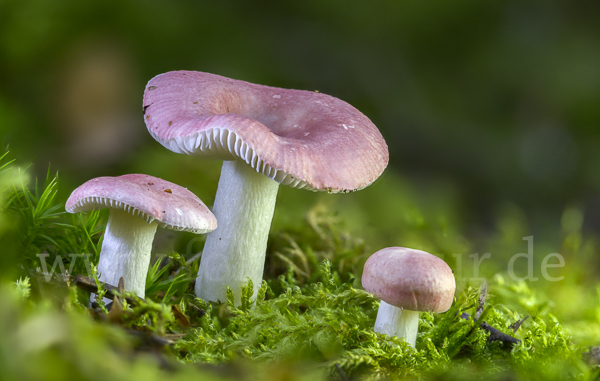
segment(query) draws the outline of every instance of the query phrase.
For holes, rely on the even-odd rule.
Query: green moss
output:
[[[256,300],[252,300],[252,284],[243,289],[241,306],[234,306],[231,289],[228,302],[221,304],[206,303],[193,295],[197,261],[189,263],[177,252],[157,259],[148,271],[146,301],[135,297],[132,303],[124,302],[122,312],[110,313],[100,300],[96,309],[88,308],[89,294],[72,286],[62,274],[55,274],[47,283],[39,270],[37,251],[48,253],[48,262],[67,257],[69,253],[92,253],[90,267],[74,262],[69,275],[93,273],[104,223],[99,212],[77,217],[64,214],[62,203],[55,198],[58,180],[50,176],[45,187],[30,188],[13,177],[0,177],[3,209],[0,236],[13,243],[6,248],[10,271],[2,271],[0,278],[16,279],[15,274],[30,276],[0,285],[0,376],[4,379],[216,379],[318,380],[323,379],[431,379],[454,380],[479,379],[499,380],[512,379],[577,380],[595,379],[599,370],[583,361],[584,353],[600,339],[600,301],[595,287],[587,291],[587,302],[578,314],[565,310],[565,295],[586,295],[586,283],[570,278],[559,285],[511,280],[507,274],[498,273],[488,285],[488,295],[480,319],[473,321],[479,303],[480,285],[460,283],[453,306],[444,314],[421,313],[416,348],[409,347],[404,341],[372,332],[379,301],[361,288],[358,279],[365,260],[372,251],[359,234],[349,234],[344,221],[321,202],[308,210],[304,223],[277,227],[270,238],[265,280],[260,286]],[[502,251],[518,250],[523,222],[519,215],[513,227],[505,214],[496,234],[476,244]],[[578,216],[571,210],[565,218],[564,255],[593,252],[593,240],[581,234],[581,225],[572,221]],[[427,224],[428,214],[416,211],[423,223],[406,225],[404,234],[416,242],[447,234]],[[483,321],[520,341],[516,346],[489,339],[490,333],[480,326]],[[570,267],[578,274],[586,273],[585,264]],[[512,324],[528,316],[515,333]],[[556,302],[545,296],[555,292]],[[465,248],[462,242],[455,250]],[[466,312],[471,318],[460,318]]]

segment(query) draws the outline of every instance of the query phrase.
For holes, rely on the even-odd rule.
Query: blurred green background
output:
[[[275,216],[274,226],[302,220],[306,207],[322,201],[343,215],[350,227],[360,231],[374,251],[384,245],[411,245],[411,238],[401,234],[402,218],[415,229],[431,229],[450,242],[424,243],[422,234],[413,244],[440,253],[478,253],[477,238],[486,237],[486,250],[491,242],[512,241],[508,255],[528,249],[521,237],[534,234],[540,254],[558,250],[568,232],[596,232],[600,224],[600,2],[594,0],[418,1],[320,1],[284,2],[114,0],[94,1],[0,0],[0,137],[22,163],[33,161],[36,174],[44,175],[49,164],[60,172],[62,197],[90,177],[140,172],[158,176],[190,188],[211,205],[221,164],[173,154],[151,139],[142,120],[142,95],[145,83],[159,73],[180,69],[204,71],[272,86],[316,90],[341,98],[364,112],[380,129],[390,148],[390,166],[381,180],[357,194],[333,196],[281,188],[279,196],[287,207]],[[464,233],[474,244],[467,244],[457,232]]]
[[[600,260],[600,35],[600,2],[596,0],[478,0],[360,1],[320,0],[290,1],[94,0],[0,0],[0,144],[8,145],[19,166],[34,163],[28,172],[32,188],[34,176],[40,178],[40,190],[48,168],[59,173],[57,204],[63,203],[74,188],[91,178],[139,172],[157,176],[189,188],[211,206],[216,189],[221,163],[172,153],[150,138],[142,118],[142,96],[145,83],[158,74],[172,70],[198,70],[271,86],[315,90],[341,98],[361,110],[379,127],[390,148],[390,164],[383,176],[366,190],[346,195],[331,195],[280,187],[268,250],[266,277],[273,280],[297,259],[294,253],[314,250],[319,260],[331,257],[334,271],[358,274],[367,255],[392,245],[420,248],[443,257],[455,271],[459,290],[468,282],[478,287],[485,276],[491,284],[490,304],[526,315],[537,309],[552,310],[580,345],[597,345],[600,341]],[[0,212],[0,277],[14,281],[25,249],[31,258],[49,247],[46,232],[60,233],[59,219],[20,221]],[[154,253],[180,252],[189,258],[201,249],[204,238],[158,230]],[[524,237],[533,236],[533,263],[522,257],[515,263],[515,277],[522,279],[529,273],[540,281],[517,283],[508,270],[511,257],[529,251]],[[559,252],[566,266],[547,269],[549,276],[563,281],[544,281],[542,266],[547,254]],[[5,188],[20,176],[0,170],[0,201],[4,206]],[[0,320],[20,314],[16,304],[3,299]],[[24,353],[14,364],[30,363],[30,356],[9,340],[4,353]],[[81,319],[85,327],[63,336],[71,340],[98,328]],[[506,282],[507,287],[528,292],[505,295],[495,285]],[[63,327],[50,315],[43,327]],[[11,332],[21,333],[9,323],[0,325]]]

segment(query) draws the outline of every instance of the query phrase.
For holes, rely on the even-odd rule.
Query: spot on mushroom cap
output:
[[[369,292],[389,304],[409,310],[419,311],[446,312],[452,304],[455,290],[455,281],[453,273],[449,266],[441,259],[424,251],[399,247],[389,247],[381,250],[371,255],[365,264],[362,279],[362,285]]]
[[[312,91],[292,90],[259,85],[203,72],[178,71],[162,74],[149,81],[144,94],[145,121],[150,134],[165,147],[175,152],[232,160],[238,158],[246,162],[259,172],[284,185],[312,190],[326,190],[330,192],[348,192],[364,188],[378,178],[387,165],[389,157],[387,145],[375,125],[364,115],[347,103],[333,97]]]
[[[82,212],[105,208],[117,208],[139,216],[150,223],[156,220],[161,227],[192,232],[198,234],[203,234],[214,230],[217,226],[216,218],[201,200],[189,190],[178,185],[159,178],[142,174],[129,174],[117,177],[101,177],[89,180],[74,191],[66,202],[66,210],[70,213]]]

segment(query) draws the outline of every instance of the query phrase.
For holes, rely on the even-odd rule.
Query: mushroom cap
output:
[[[91,179],[73,191],[66,204],[66,210],[70,213],[82,212],[105,208],[121,209],[134,215],[138,215],[149,223],[156,221],[160,227],[176,230],[187,231],[198,234],[205,234],[217,228],[217,221],[214,215],[198,197],[185,188],[162,179],[142,174],[129,174],[116,177],[102,177]]]
[[[346,102],[318,92],[284,89],[254,84],[207,73],[187,71],[163,73],[149,81],[145,90],[143,103],[146,125],[151,135],[165,147],[175,152],[231,160],[239,158],[261,173],[282,184],[312,190],[326,190],[332,193],[354,191],[366,187],[378,178],[387,165],[389,157],[387,145],[376,127],[368,118]]]
[[[455,290],[455,281],[453,272],[445,262],[437,257],[424,251],[399,247],[389,247],[375,253],[366,261],[362,278],[362,285],[369,292],[389,304],[409,310],[418,311],[444,312],[448,310],[452,304]]]

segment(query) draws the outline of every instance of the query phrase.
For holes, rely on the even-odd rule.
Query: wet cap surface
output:
[[[156,177],[140,174],[130,174],[117,177],[100,177],[88,181],[76,189],[69,198],[66,204],[66,210],[71,213],[82,212],[105,208],[117,208],[139,216],[149,222],[157,221],[160,227],[191,232],[198,234],[204,234],[217,228],[217,220],[212,213],[200,199],[190,191],[180,186]]]
[[[238,158],[246,162],[259,172],[285,185],[300,188],[333,192],[349,192],[366,187],[379,177],[387,165],[389,157],[387,145],[375,125],[364,115],[347,103],[325,94],[309,91],[284,89],[259,85],[202,72],[178,71],[159,75],[149,82],[144,93],[144,118],[150,134],[165,147],[175,152],[230,160]]]
[[[447,264],[439,258],[424,251],[397,247],[392,247],[380,250],[372,255],[365,264],[362,279],[362,285],[369,292],[389,304],[409,310],[418,311],[444,312],[448,310],[452,304],[455,290],[455,281],[453,272]]]

